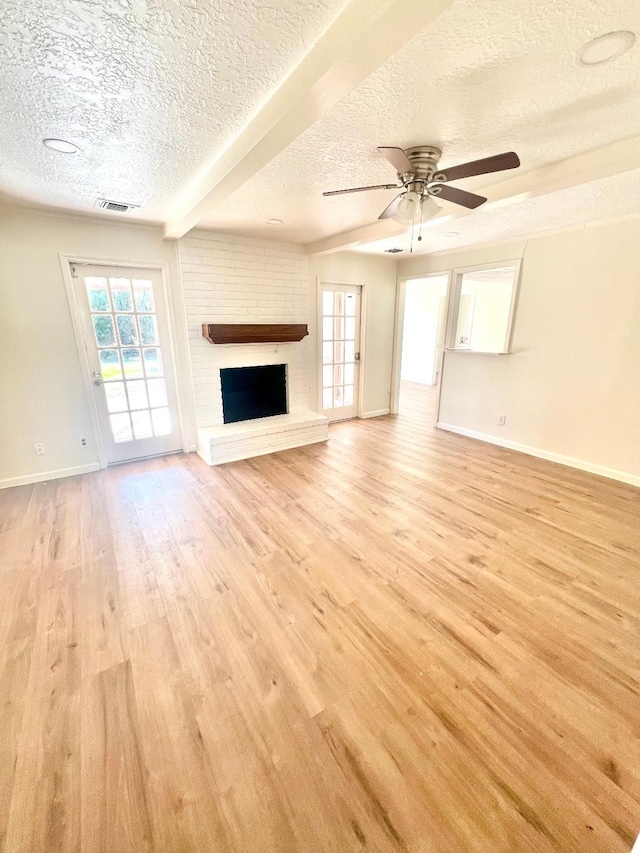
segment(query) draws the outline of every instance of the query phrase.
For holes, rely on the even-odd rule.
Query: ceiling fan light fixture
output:
[[[441,210],[441,206],[436,203],[430,196],[425,195],[421,197],[418,193],[412,191],[406,193],[404,198],[400,201],[396,212],[391,218],[400,224],[407,225],[412,225],[416,223],[422,223],[432,218]]]
[[[442,208],[441,205],[437,204],[431,196],[425,195],[422,202],[422,214],[421,221],[425,222],[438,214]]]
[[[419,217],[420,211],[420,195],[414,191],[407,191],[399,202],[396,213],[392,217],[394,220],[402,224],[410,224]]]
[[[581,47],[577,54],[577,63],[584,66],[591,66],[600,65],[614,60],[630,50],[636,42],[636,34],[626,29],[603,34],[591,40]]]

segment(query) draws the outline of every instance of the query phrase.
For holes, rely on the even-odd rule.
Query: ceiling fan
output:
[[[424,144],[403,150],[397,147],[378,147],[378,151],[396,169],[398,183],[369,186],[323,192],[324,197],[380,189],[404,189],[377,218],[382,219],[392,218],[404,224],[411,224],[416,221],[420,222],[437,212],[438,207],[431,198],[440,198],[473,210],[488,200],[484,197],[449,185],[450,182],[473,176],[491,173],[520,167],[519,156],[514,152],[507,152],[456,166],[443,170],[438,170],[437,165],[442,153],[440,149]]]

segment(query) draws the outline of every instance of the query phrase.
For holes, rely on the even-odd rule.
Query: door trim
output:
[[[79,318],[79,307],[77,303],[76,294],[71,273],[71,263],[88,264],[101,266],[124,267],[139,269],[152,269],[160,272],[162,287],[162,297],[169,332],[168,351],[175,382],[179,424],[183,452],[189,452],[183,413],[183,402],[180,387],[174,340],[174,324],[167,284],[170,278],[168,264],[89,257],[73,254],[59,253],[62,274],[70,310],[72,323],[83,376],[83,385],[88,403],[100,468],[105,469],[108,464],[95,398],[91,382],[91,369]]]
[[[346,281],[323,278],[316,276],[316,368],[317,396],[316,403],[318,412],[322,412],[322,292],[322,285],[330,285],[357,287],[361,288],[359,304],[360,315],[359,344],[360,360],[358,370],[358,393],[356,418],[364,418],[364,385],[366,345],[366,329],[367,283],[360,281]]]
[[[437,426],[440,408],[443,378],[446,336],[448,332],[450,322],[453,275],[453,269],[449,269],[438,272],[408,275],[397,278],[395,319],[390,402],[390,414],[399,414],[399,405],[403,338],[406,291],[406,281],[447,275],[447,284],[443,322],[444,338],[437,364],[438,378],[434,419],[433,426]]]

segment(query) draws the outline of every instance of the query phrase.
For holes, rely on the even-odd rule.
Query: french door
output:
[[[321,377],[321,405],[322,413],[334,421],[356,417],[358,410],[358,402],[360,355],[360,286],[346,285],[320,282],[320,321],[321,355],[320,365]]]
[[[108,464],[176,451],[182,449],[175,383],[169,346],[169,328],[165,305],[161,274],[159,270],[71,263],[71,270],[78,314],[103,444]]]

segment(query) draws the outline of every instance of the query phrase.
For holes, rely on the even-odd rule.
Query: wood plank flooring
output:
[[[640,831],[640,490],[430,428],[428,389],[404,388],[400,416],[332,425],[331,442],[209,470],[195,455],[169,457],[0,493],[0,849],[5,853],[329,853],[481,853],[624,853]]]

